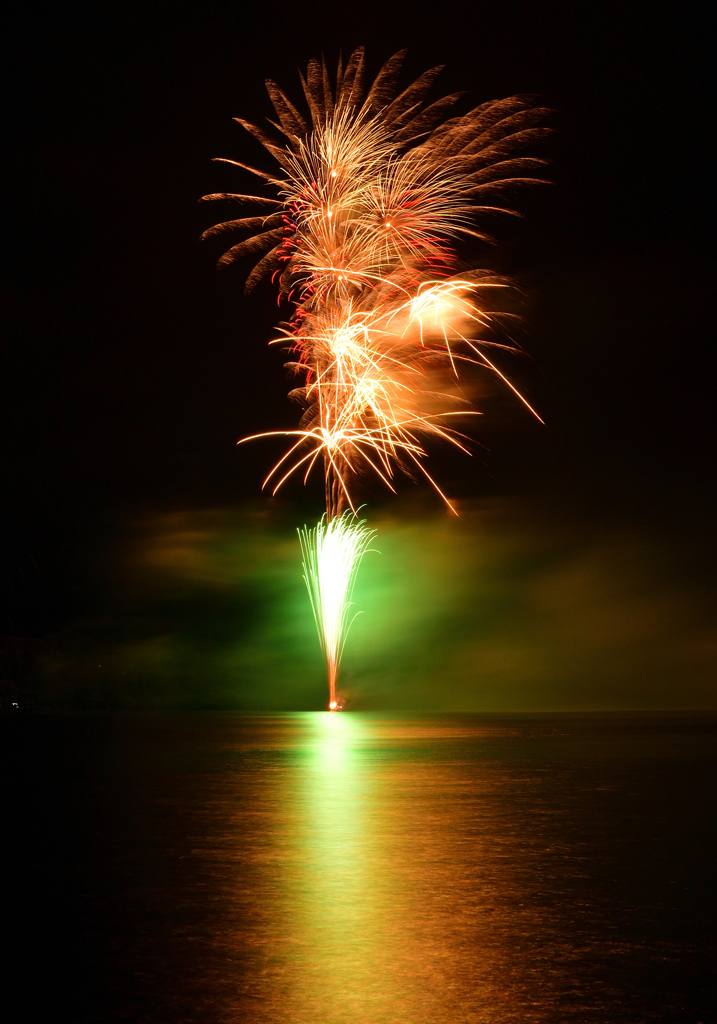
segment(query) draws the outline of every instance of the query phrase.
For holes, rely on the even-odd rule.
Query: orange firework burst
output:
[[[424,100],[440,68],[429,70],[396,96],[396,85],[405,50],[388,60],[366,93],[363,49],[358,48],[331,85],[325,63],[310,62],[302,84],[310,115],[308,122],[273,81],[266,84],[278,118],[274,135],[236,118],[275,157],[280,169],[272,174],[227,160],[258,175],[275,188],[276,198],[220,194],[203,198],[259,203],[271,211],[216,224],[203,237],[234,231],[245,235],[219,259],[221,267],[248,256],[260,257],[247,279],[246,291],[270,275],[293,310],[278,339],[296,354],[290,368],[305,379],[290,395],[305,408],[291,445],[267,478],[276,491],[297,470],[307,476],[318,462],[325,472],[328,521],[354,506],[355,486],[362,473],[374,472],[391,488],[396,468],[420,470],[439,489],[424,467],[426,438],[435,437],[465,449],[465,439],[450,423],[475,412],[446,380],[466,363],[482,366],[512,387],[486,350],[497,343],[487,340],[486,329],[494,319],[481,299],[488,290],[507,286],[503,279],[482,270],[461,273],[454,246],[464,236],[490,237],[479,226],[485,212],[516,213],[504,204],[507,193],[517,185],[538,181],[545,161],[521,154],[549,131],[539,125],[546,112],[524,95],[485,103],[463,115],[444,119],[461,94],[446,96],[425,107]]]

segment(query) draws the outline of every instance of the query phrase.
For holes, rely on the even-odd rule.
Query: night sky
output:
[[[265,347],[279,314],[268,286],[245,300],[239,270],[215,271],[220,248],[197,240],[214,215],[196,202],[205,192],[253,190],[251,177],[210,160],[221,155],[270,168],[270,161],[231,117],[258,122],[272,113],[262,80],[271,76],[294,98],[301,93],[296,69],[323,52],[332,67],[340,50],[366,45],[370,78],[390,54],[408,45],[404,84],[435,63],[447,65],[435,95],[466,89],[466,104],[528,91],[554,110],[555,135],[547,147],[552,185],[525,195],[523,221],[505,226],[499,259],[523,290],[528,359],[515,362],[515,376],[547,422],[542,428],[507,400],[489,402],[475,460],[447,458],[436,474],[463,501],[516,501],[522,510],[539,507],[544,520],[588,521],[691,539],[696,549],[679,571],[704,588],[714,544],[710,529],[715,445],[711,321],[712,245],[709,233],[707,63],[700,44],[707,27],[691,17],[689,5],[440,4],[423,16],[413,4],[356,5],[197,3],[56,7],[47,14],[26,6],[5,26],[13,57],[6,85],[5,255],[0,283],[3,315],[2,550],[7,589],[0,632],[41,637],[88,608],[82,565],[98,556],[86,554],[109,523],[133,516],[261,503],[260,483],[273,455],[271,444],[235,448],[239,436],[293,425],[297,409],[287,401],[281,353]],[[287,490],[286,507],[319,501],[321,490]],[[405,481],[400,493],[413,502],[413,484]],[[26,589],[35,565],[40,583]]]

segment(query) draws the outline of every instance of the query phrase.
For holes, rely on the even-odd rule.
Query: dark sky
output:
[[[445,472],[454,489],[476,494],[501,488],[564,496],[613,514],[690,517],[707,513],[714,460],[711,288],[712,245],[708,240],[707,63],[701,44],[707,29],[691,16],[689,5],[504,3],[436,4],[429,16],[410,3],[254,4],[208,2],[129,5],[18,7],[5,27],[11,55],[6,85],[5,162],[11,172],[4,205],[7,221],[2,279],[4,551],[11,561],[54,545],[92,518],[128,508],[231,503],[257,495],[270,450],[234,447],[238,436],[294,422],[278,353],[265,348],[278,313],[268,290],[244,301],[239,274],[215,272],[216,250],[197,241],[213,217],[195,201],[209,191],[252,189],[250,179],[209,160],[217,155],[260,162],[258,148],[230,118],[257,120],[272,113],[261,82],[271,76],[297,97],[297,68],[322,51],[333,65],[338,51],[366,44],[370,74],[395,50],[409,46],[405,82],[435,63],[446,64],[440,90],[466,89],[472,104],[520,91],[535,93],[556,111],[551,173],[555,185],[525,199],[526,218],[506,234],[505,265],[526,291],[527,348],[533,358],[515,371],[548,423],[540,429],[518,410],[514,419],[500,408],[482,437],[490,451],[468,465],[447,460]]]

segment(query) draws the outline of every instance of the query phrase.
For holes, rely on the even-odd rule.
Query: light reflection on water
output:
[[[294,949],[286,1019],[346,1021],[472,1020],[476,1005],[476,981],[485,990],[484,972],[476,957],[476,916],[466,900],[464,870],[451,853],[461,832],[453,818],[461,815],[463,783],[443,766],[395,763],[385,747],[397,743],[454,738],[467,730],[415,723],[375,721],[363,716],[313,714],[302,721],[305,742],[303,762],[286,794],[286,823],[295,840],[293,858],[284,877],[289,939]],[[479,835],[475,835],[470,853],[474,863],[484,860]],[[474,794],[486,787],[474,779]],[[470,1005],[465,1005],[466,987],[470,990]]]
[[[619,858],[641,841],[630,824],[622,836],[619,822],[609,821],[608,807],[625,770],[624,758],[665,756],[665,738],[612,734],[602,737],[571,735],[571,729],[480,720],[479,716],[396,718],[365,715],[315,713],[267,717],[271,744],[289,758],[265,775],[274,837],[258,867],[261,881],[251,900],[271,905],[262,925],[262,982],[227,1004],[221,1020],[316,1022],[422,1022],[426,1024],[644,1020],[650,1015],[633,1017],[620,980],[632,961],[676,953],[664,947],[650,949],[650,935],[634,929],[635,905],[610,907],[610,895],[594,890],[593,875],[620,869]],[[594,771],[584,754],[611,758]],[[240,901],[247,900],[247,878],[242,877]],[[234,938],[238,946],[248,940],[244,929]]]
[[[385,952],[391,948],[392,907],[386,869],[386,831],[376,813],[382,781],[373,774],[365,748],[366,724],[352,715],[313,713],[304,722],[305,745],[300,765],[285,792],[285,820],[291,840],[292,856],[282,881],[288,940],[294,951],[286,1000],[309,1019],[321,1019],[332,1004],[349,1020],[377,1005],[394,986],[391,965],[385,962]]]
[[[73,796],[85,817],[78,849],[85,930],[92,935],[93,961],[74,1020],[304,1024],[629,1024],[712,1021],[716,1007],[709,937],[713,919],[715,832],[707,825],[714,802],[716,716],[382,716],[356,713],[224,714],[77,716],[36,723],[38,749],[51,750],[53,728],[71,730],[57,770],[68,772],[68,750],[81,761]]]

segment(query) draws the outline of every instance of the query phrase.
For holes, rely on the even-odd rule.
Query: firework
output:
[[[304,577],[310,598],[321,646],[327,661],[329,682],[330,710],[341,710],[341,705],[336,688],[337,675],[345,641],[353,619],[349,619],[353,590],[360,563],[376,531],[371,529],[349,509],[328,522],[325,515],[313,530],[305,526],[299,533],[303,559]]]
[[[289,477],[321,467],[325,478],[326,520],[302,535],[307,583],[328,662],[333,702],[341,640],[327,634],[341,621],[350,598],[339,593],[339,581],[352,585],[361,555],[350,570],[323,562],[362,550],[365,528],[355,520],[356,497],[363,475],[374,474],[393,490],[396,471],[423,474],[450,505],[425,467],[426,439],[439,439],[467,451],[467,440],[456,425],[476,413],[457,384],[460,368],[478,368],[498,377],[534,412],[498,367],[499,352],[516,347],[506,339],[494,341],[496,324],[506,325],[505,317],[490,311],[490,294],[507,286],[505,279],[486,271],[461,269],[456,247],[468,237],[493,242],[483,225],[497,214],[517,215],[508,200],[513,188],[542,180],[544,160],[523,154],[549,131],[540,124],[547,112],[522,95],[484,103],[462,115],[447,117],[461,93],[424,103],[441,67],[431,69],[398,94],[396,88],[405,50],[389,58],[368,90],[364,89],[364,53],[359,47],[331,83],[326,63],[311,61],[301,81],[309,116],[308,121],[273,81],[266,83],[278,119],[270,132],[236,118],[273,156],[279,168],[270,173],[233,160],[224,161],[257,175],[274,191],[273,197],[220,193],[203,199],[257,205],[261,211],[212,226],[203,237],[234,233],[243,236],[220,257],[219,267],[250,258],[257,260],[246,281],[247,293],[267,276],[275,283],[288,312],[277,339],[294,356],[286,366],[301,382],[289,394],[304,410],[296,430],[283,432],[292,443],[265,480],[276,492]]]

